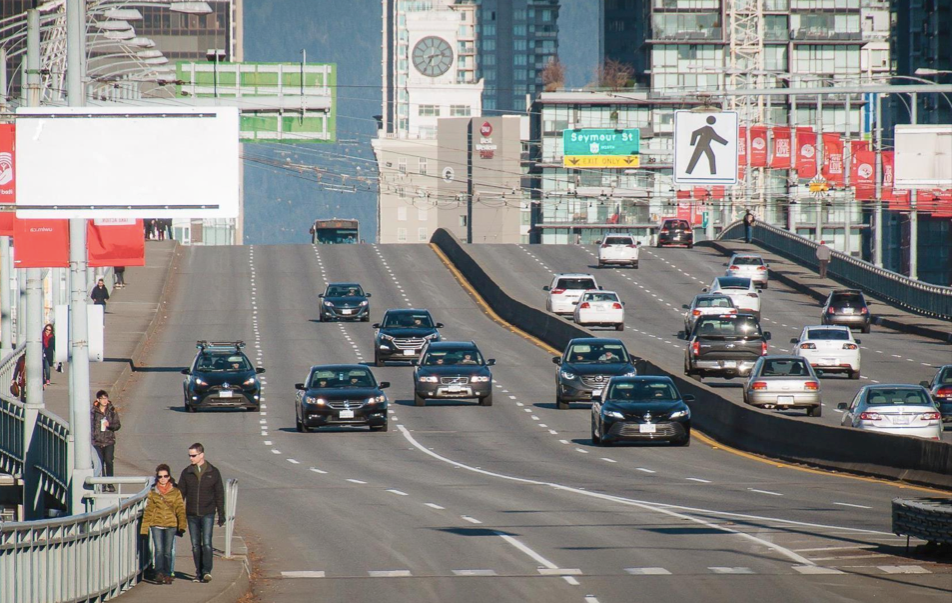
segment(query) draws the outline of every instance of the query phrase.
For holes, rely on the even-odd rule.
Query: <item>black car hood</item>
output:
[[[560,369],[579,375],[599,375],[616,376],[626,374],[635,370],[633,365],[626,363],[616,363],[610,364],[588,363],[579,364],[569,363],[563,363]]]
[[[455,376],[490,375],[489,367],[482,365],[438,365],[436,366],[424,366],[418,367],[418,374],[434,375],[441,376]]]
[[[345,307],[349,308],[354,307],[359,307],[363,301],[367,301],[367,298],[362,296],[349,296],[345,297],[324,297],[323,300],[330,302],[335,306],[340,307]]]
[[[245,371],[210,371],[208,372],[196,371],[191,375],[199,379],[211,386],[218,386],[227,383],[230,385],[241,385],[250,378],[256,375],[255,370],[249,370]]]
[[[423,338],[438,332],[436,328],[389,328],[381,328],[379,333],[382,334],[397,338]]]
[[[662,417],[666,417],[672,412],[687,407],[683,402],[679,401],[637,402],[629,402],[613,401],[609,400],[604,404],[603,409],[619,411],[628,414],[642,415],[650,411],[653,416]]]
[[[328,400],[364,400],[368,398],[382,395],[381,389],[373,388],[309,388],[305,391],[307,396],[316,398],[319,397]]]

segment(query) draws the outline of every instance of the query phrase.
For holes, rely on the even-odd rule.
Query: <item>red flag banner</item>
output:
[[[791,169],[791,163],[792,152],[791,130],[789,127],[773,127],[773,154],[770,164],[770,168],[781,169]]]
[[[750,134],[751,138],[750,142],[751,164],[752,167],[767,167],[767,127],[761,125],[751,127]]]
[[[871,151],[870,141],[864,140],[852,140],[850,144],[851,156],[855,156],[858,152],[863,151]]]
[[[15,126],[11,124],[0,124],[0,203],[7,203],[12,204],[16,202],[15,187]],[[14,232],[14,226],[15,212],[0,212],[0,236],[12,236]]]
[[[738,129],[738,179],[743,181],[747,160],[747,143],[746,139],[747,128],[741,125]]]
[[[811,179],[816,176],[816,134],[808,127],[798,127],[796,132],[797,136],[797,169],[799,178],[807,179]]]
[[[851,166],[851,182],[856,191],[856,199],[861,200],[871,200],[875,195],[875,153],[867,149],[856,150],[852,157]]]
[[[881,151],[882,171],[882,188],[892,188],[894,180],[894,151]]]
[[[144,230],[142,220],[124,219],[96,219],[87,222],[87,250],[89,267],[130,266],[145,266]]]
[[[823,139],[824,153],[822,175],[828,182],[841,187],[845,182],[844,162],[843,157],[844,147],[841,135],[837,133],[823,133]]]
[[[725,197],[725,193],[726,187],[722,185],[714,185],[711,189],[711,199],[723,200]]]
[[[690,199],[691,197],[691,191],[689,190],[678,190],[676,193],[676,198],[679,199]]]
[[[709,195],[709,190],[705,187],[699,186],[695,186],[693,190],[693,195],[694,199],[699,200],[703,200],[707,199]]]
[[[16,268],[35,268],[68,267],[69,263],[69,220],[61,219],[17,219],[14,223],[14,264]]]

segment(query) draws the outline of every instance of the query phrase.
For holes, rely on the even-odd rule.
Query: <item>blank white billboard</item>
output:
[[[896,125],[895,130],[895,149],[894,186],[899,189],[943,189],[952,188],[952,125]]]
[[[172,107],[154,108],[132,107],[40,107],[17,109],[16,142],[17,217],[25,218],[237,218],[239,210],[239,114],[237,107]]]

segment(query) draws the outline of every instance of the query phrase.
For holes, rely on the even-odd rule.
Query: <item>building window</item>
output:
[[[425,208],[418,208],[418,219],[420,222],[424,222],[424,223],[428,221],[428,210]]]
[[[524,9],[518,9],[514,11],[514,21],[525,21],[526,19],[527,11]]]
[[[494,52],[496,49],[496,43],[495,39],[481,39],[482,47],[483,52]]]
[[[515,51],[523,51],[527,50],[527,40],[523,39],[513,39],[513,47]]]
[[[403,158],[398,160],[398,169],[401,174],[406,174],[407,172],[407,158]]]
[[[528,71],[525,69],[516,69],[513,71],[514,75],[514,81],[522,83],[526,81],[528,77]]]
[[[467,225],[467,215],[463,214],[459,215],[459,226],[462,227],[466,227]]]
[[[397,207],[397,221],[407,221],[407,209],[405,206]]]
[[[421,126],[419,129],[419,137],[422,139],[435,139],[437,136],[437,127],[433,126]]]
[[[467,117],[471,116],[471,107],[468,105],[450,105],[450,116],[455,117]]]
[[[496,104],[496,99],[492,98],[483,98],[483,109],[488,110],[495,110],[497,105]]]
[[[545,10],[542,10],[542,21],[544,22],[548,22],[552,21],[552,13],[553,11],[547,9],[543,9]]]
[[[525,37],[527,33],[526,25],[515,25],[513,28],[513,36],[520,36]]]
[[[419,116],[437,117],[440,116],[440,109],[439,105],[419,105],[418,109],[419,113],[418,112]]]
[[[514,65],[520,66],[518,65],[524,66],[528,64],[528,57],[524,54],[516,54],[513,58]]]
[[[496,78],[496,69],[483,69],[483,75],[486,80],[494,82]]]
[[[397,231],[397,241],[400,242],[406,242],[407,240],[407,229],[405,228],[398,228]]]
[[[428,171],[428,163],[426,158],[418,158],[419,174],[422,175],[427,175]]]
[[[484,66],[496,66],[496,55],[492,54],[484,55],[482,62]]]
[[[482,25],[482,36],[496,36],[496,25],[493,23],[487,23]]]
[[[426,242],[428,239],[428,229],[421,226],[418,230],[418,242]]]

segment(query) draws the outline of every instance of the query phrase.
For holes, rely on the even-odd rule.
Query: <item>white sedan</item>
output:
[[[846,326],[809,326],[804,328],[799,337],[789,340],[794,345],[791,353],[807,360],[816,371],[824,373],[841,372],[848,374],[850,379],[859,379],[861,372],[861,354],[859,346],[860,340],[854,339],[850,328]]]
[[[583,293],[574,311],[574,321],[578,324],[584,326],[612,326],[618,331],[624,331],[624,305],[614,291],[590,290]]]
[[[710,287],[702,290],[707,293],[717,293],[729,296],[740,313],[749,313],[754,315],[759,322],[761,316],[761,300],[759,291],[751,279],[744,277],[730,277],[724,276],[715,278]]]
[[[921,386],[905,384],[883,385],[878,384],[863,387],[850,403],[839,403],[837,409],[844,411],[841,426],[900,435],[905,435],[940,440],[942,435],[942,428],[941,414],[926,389]]]

